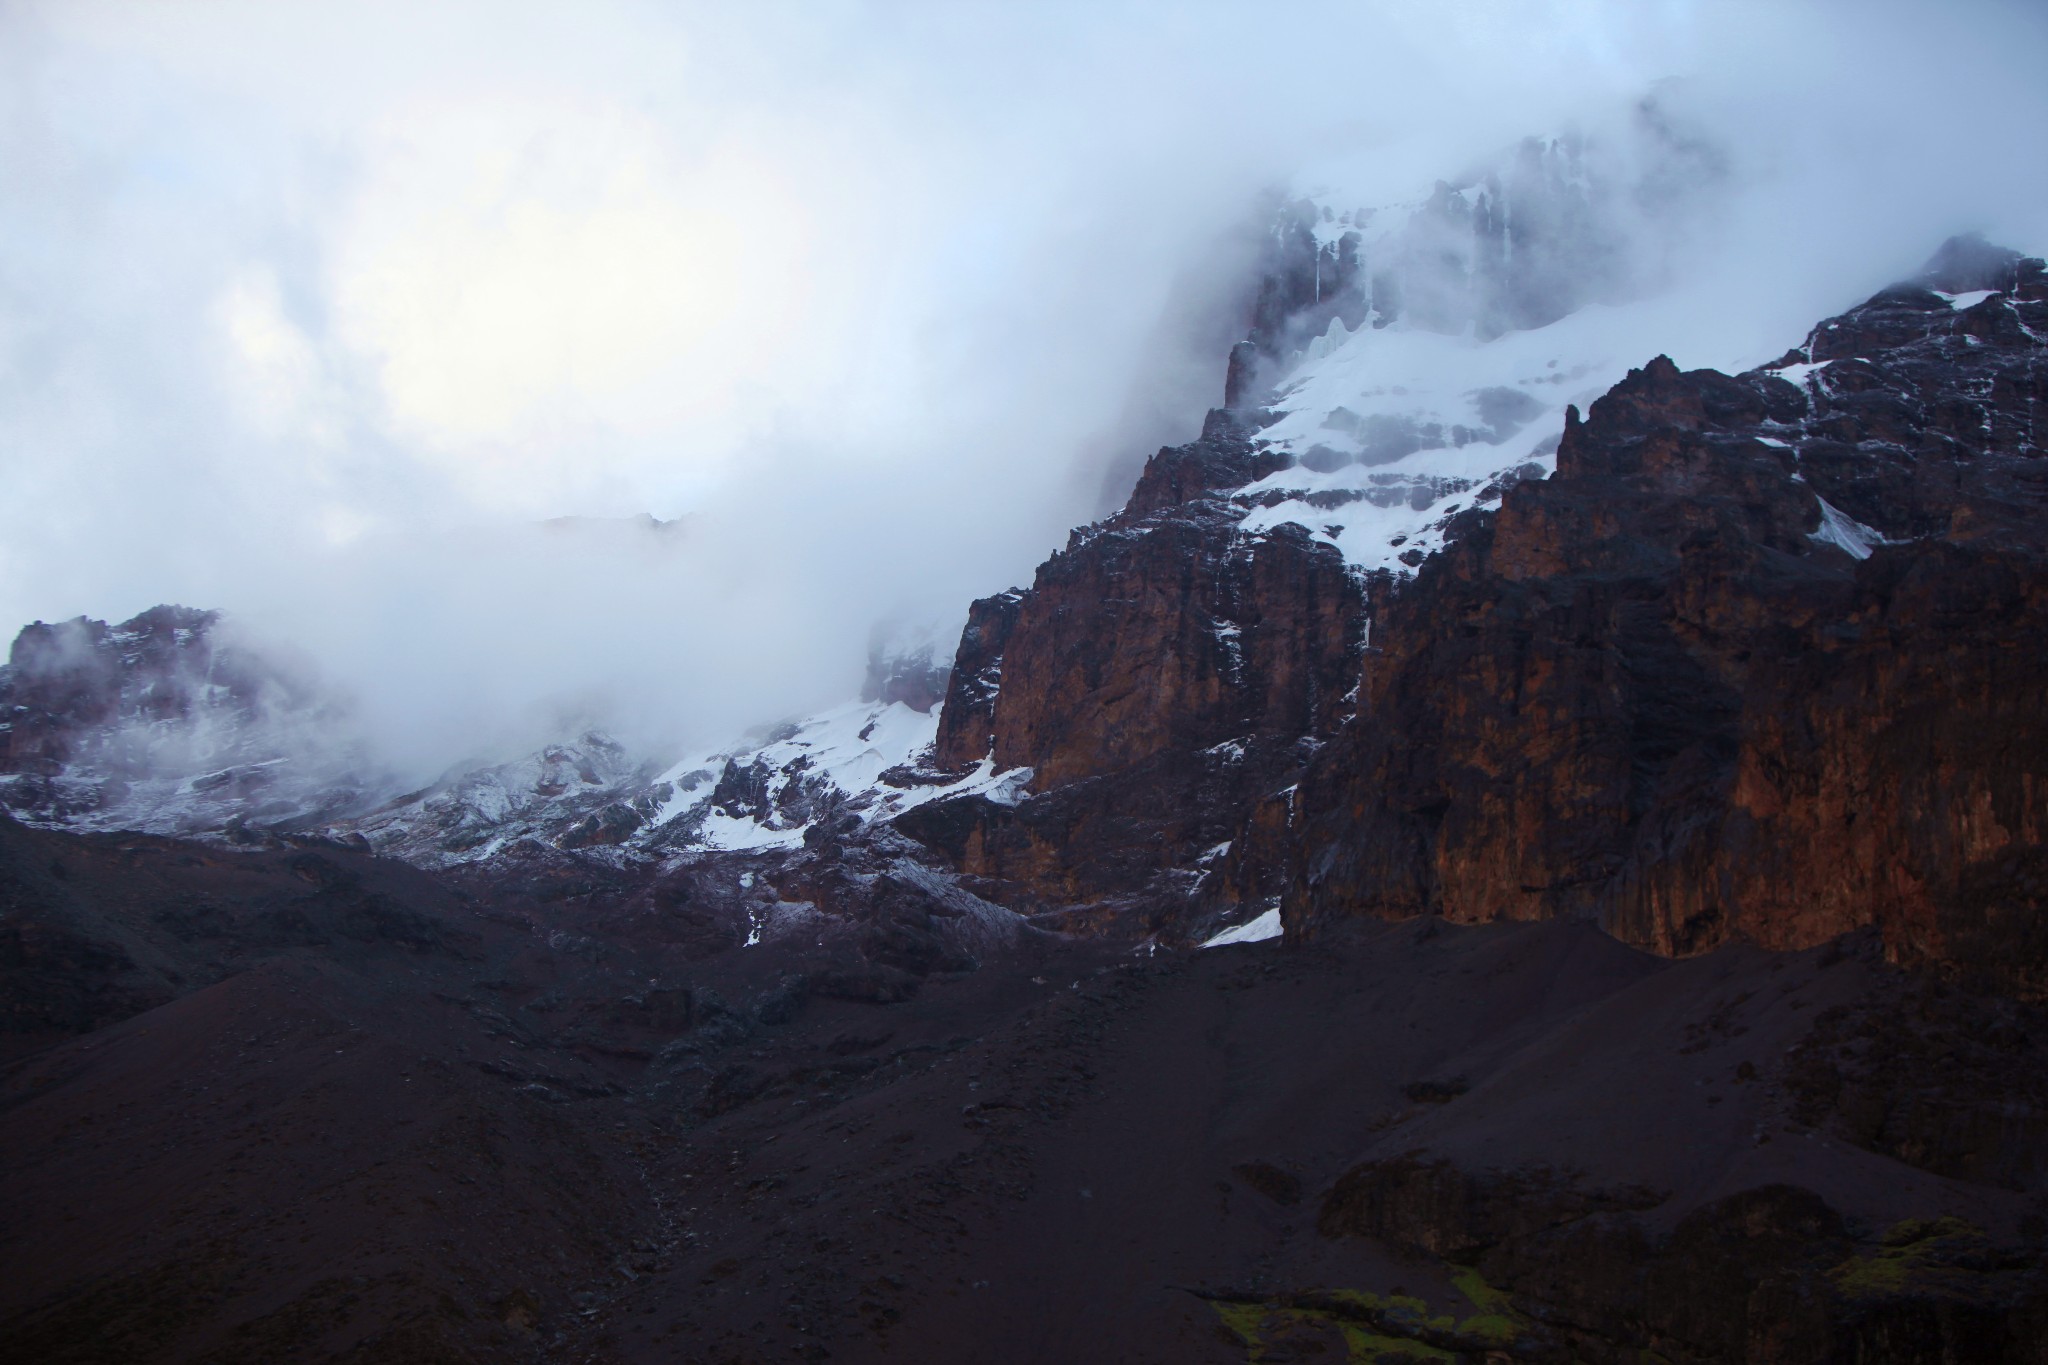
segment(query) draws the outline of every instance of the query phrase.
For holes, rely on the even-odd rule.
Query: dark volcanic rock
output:
[[[998,767],[1032,767],[1042,788],[1115,772],[1161,752],[1194,750],[1252,735],[1301,735],[1331,730],[1343,715],[1357,649],[1362,595],[1336,552],[1291,525],[1265,538],[1239,538],[1235,516],[1194,506],[1148,524],[1107,528],[1044,565],[1024,604],[1004,657],[1003,687],[996,704],[992,739]]]
[[[1221,409],[1208,412],[1201,439],[1180,447],[1163,447],[1146,463],[1119,519],[1126,521],[1177,508],[1191,501],[1243,486],[1285,465],[1283,459],[1263,451],[1252,442],[1252,433],[1236,413]]]
[[[994,710],[1001,686],[1003,654],[1018,619],[1023,599],[1022,591],[1010,590],[972,603],[950,674],[935,745],[935,761],[943,768],[962,772],[992,755]]]
[[[1793,948],[1876,923],[1895,955],[1944,961],[2034,992],[2045,983],[2037,865],[2048,818],[2048,716],[2037,682],[2048,668],[2048,464],[2032,435],[2032,411],[2048,385],[2048,278],[2038,260],[1994,265],[1950,247],[1928,277],[1949,284],[2005,269],[2014,288],[1959,309],[1921,283],[1892,289],[1821,327],[1782,365],[1826,365],[1797,385],[1768,370],[1732,377],[1653,361],[1568,424],[1554,479],[1509,489],[1496,513],[1475,513],[1377,621],[1358,719],[1320,755],[1300,789],[1287,918],[1301,932],[1345,914],[1441,914],[1456,920],[1582,916],[1660,952],[1695,952],[1733,936]]]

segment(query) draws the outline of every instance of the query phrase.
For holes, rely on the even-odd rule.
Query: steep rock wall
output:
[[[2048,664],[2048,552],[2041,521],[2048,471],[2032,425],[2048,376],[2048,279],[2039,263],[1963,242],[1944,249],[1924,276],[1817,328],[1804,349],[1739,378],[1652,362],[1568,424],[1554,479],[1510,489],[1497,512],[1469,515],[1454,542],[1388,607],[1366,666],[1360,715],[1316,761],[1299,789],[1299,814],[1279,839],[1246,839],[1236,857],[1289,861],[1286,918],[1299,934],[1346,914],[1441,914],[1459,921],[1583,916],[1660,953],[1698,952],[1735,936],[1792,948],[1875,923],[1894,953],[1984,970],[2031,990],[2043,986],[2041,832],[2048,827],[2048,714],[2038,682]]]
[[[1365,587],[1335,551],[1293,526],[1252,538],[1238,531],[1240,514],[1210,499],[1213,492],[1241,486],[1267,470],[1265,459],[1234,420],[1218,412],[1202,440],[1155,455],[1123,514],[1074,534],[1068,547],[1042,565],[1030,589],[977,602],[957,656],[935,751],[939,764],[957,769],[991,756],[999,768],[1030,768],[1034,796],[1017,806],[976,798],[934,803],[901,821],[906,831],[952,858],[993,900],[1086,922],[1144,903],[1157,911],[1183,903],[1207,850],[1227,839],[1250,799],[1296,774],[1318,738],[1333,734],[1352,706],[1365,616]]]

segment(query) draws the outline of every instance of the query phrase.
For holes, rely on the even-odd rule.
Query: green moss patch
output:
[[[1514,1308],[1508,1295],[1488,1284],[1475,1270],[1463,1270],[1453,1282],[1477,1312],[1461,1320],[1453,1313],[1437,1311],[1424,1299],[1405,1295],[1382,1295],[1355,1289],[1320,1290],[1260,1297],[1225,1295],[1205,1296],[1224,1327],[1246,1346],[1250,1362],[1260,1362],[1279,1337],[1302,1331],[1334,1332],[1343,1340],[1350,1365],[1399,1365],[1403,1362],[1454,1362],[1461,1356],[1500,1350],[1533,1335],[1533,1324]]]
[[[1946,1297],[1967,1293],[1987,1270],[1997,1268],[1986,1260],[1991,1255],[1989,1240],[1982,1229],[1961,1219],[1947,1217],[1934,1220],[1908,1219],[1887,1230],[1873,1254],[1850,1257],[1829,1271],[1830,1279],[1845,1296],[1854,1299],[1875,1299],[1908,1295]]]

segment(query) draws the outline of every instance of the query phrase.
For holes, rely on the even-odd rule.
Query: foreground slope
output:
[[[968,971],[890,972],[803,940],[720,950],[675,915],[571,916],[530,901],[469,902],[424,875],[344,849],[258,854],[0,828],[9,922],[52,920],[157,975],[163,997],[115,1000],[0,1073],[0,1360],[39,1361],[882,1359],[1272,1360],[1323,1349],[1357,1358],[1734,1361],[2040,1360],[2048,1019],[2008,1000],[1962,995],[1883,963],[1868,938],[1796,956],[1738,947],[1675,963],[1577,925],[1357,924],[1318,939],[1135,958],[1104,946],[1027,936]]]

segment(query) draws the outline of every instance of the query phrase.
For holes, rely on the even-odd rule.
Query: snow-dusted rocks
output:
[[[83,618],[53,624],[35,623],[21,630],[0,673],[0,806],[25,820],[84,828],[145,829],[163,833],[217,832],[237,817],[304,820],[348,814],[361,809],[367,779],[342,720],[301,673],[224,636],[218,613],[162,605],[116,626]]]
[[[347,824],[346,832],[363,836],[376,848],[425,865],[483,862],[522,840],[603,857],[614,863],[663,859],[693,852],[744,852],[797,849],[820,823],[864,825],[885,820],[926,801],[965,794],[1010,801],[1031,775],[1016,769],[998,774],[986,763],[964,774],[939,774],[925,769],[938,717],[897,702],[856,702],[780,727],[754,740],[665,762],[636,761],[613,740],[593,732],[576,744],[552,746],[515,763],[467,772]]]
[[[940,774],[925,769],[939,717],[894,697],[919,692],[926,701],[943,686],[944,669],[928,660],[890,660],[881,673],[892,698],[853,702],[741,742],[667,759],[632,752],[596,729],[507,762],[459,769],[423,788],[407,792],[348,739],[346,721],[307,683],[284,676],[249,651],[219,644],[219,615],[166,606],[116,627],[84,620],[25,628],[0,679],[5,766],[0,798],[17,818],[42,825],[253,839],[269,833],[346,839],[427,867],[484,863],[522,840],[619,860],[657,859],[694,850],[739,851],[797,847],[819,819],[884,820],[928,799],[971,792],[1011,801],[1031,774],[979,765],[964,773]]]

